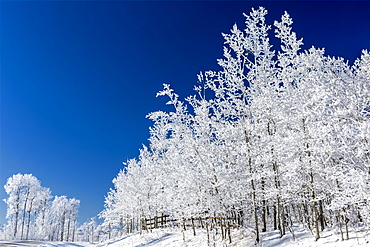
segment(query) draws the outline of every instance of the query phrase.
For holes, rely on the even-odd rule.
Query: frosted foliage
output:
[[[3,200],[7,203],[7,214],[8,224],[4,226],[2,233],[2,238],[7,239],[17,239],[15,240],[26,239],[53,240],[69,240],[73,238],[72,234],[74,234],[72,229],[75,227],[80,200],[72,199],[67,199],[65,196],[52,198],[50,189],[41,186],[40,181],[31,174],[16,174],[9,178],[4,188],[9,197]]]
[[[169,97],[167,104],[173,106],[173,110],[168,112],[159,111],[148,114],[148,118],[154,121],[150,131],[149,145],[142,148],[138,158],[127,161],[124,168],[113,181],[115,187],[107,194],[105,210],[101,214],[105,225],[116,230],[116,235],[132,222],[162,214],[168,214],[177,219],[222,214],[230,210],[239,212],[244,218],[243,225],[254,227],[257,241],[259,231],[265,231],[268,227],[278,229],[282,237],[285,233],[285,228],[299,221],[310,228],[318,239],[323,228],[330,226],[339,227],[360,224],[369,226],[370,156],[369,140],[370,124],[370,54],[365,50],[352,66],[342,58],[334,58],[325,55],[325,50],[313,47],[307,50],[301,50],[303,42],[292,29],[293,19],[285,12],[280,21],[274,21],[275,35],[282,42],[279,50],[274,51],[269,39],[270,26],[265,23],[266,10],[261,7],[246,15],[245,29],[241,31],[235,23],[229,34],[223,34],[225,39],[224,58],[218,60],[220,71],[209,71],[198,74],[199,84],[195,88],[196,93],[182,101],[166,83],[163,90],[156,95]]]

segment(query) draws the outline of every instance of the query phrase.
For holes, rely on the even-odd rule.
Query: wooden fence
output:
[[[227,211],[225,215],[221,216],[217,216],[195,217],[183,219],[176,219],[168,215],[164,214],[151,218],[141,219],[141,230],[149,230],[158,228],[175,227],[183,227],[185,231],[188,226],[193,228],[198,227],[205,228],[208,224],[212,230],[213,227],[221,227],[236,228],[242,225],[242,213],[235,211]]]
[[[222,239],[228,239],[229,243],[231,243],[231,228],[237,228],[242,225],[242,211],[239,212],[235,211],[228,211],[223,215],[216,216],[195,217],[183,219],[176,219],[168,215],[163,214],[160,216],[156,216],[152,218],[146,219],[141,219],[141,230],[152,231],[150,230],[158,228],[175,227],[181,227],[185,230],[191,227],[191,228],[195,237],[196,234],[196,228],[202,228],[207,230],[208,245],[210,241],[210,231],[216,228],[216,235],[218,231],[221,233]],[[183,231],[183,237],[185,242],[185,236]]]

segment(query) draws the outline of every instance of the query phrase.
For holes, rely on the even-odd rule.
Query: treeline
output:
[[[168,85],[157,95],[169,97],[173,110],[168,112],[159,111],[147,115],[154,123],[150,130],[149,146],[142,147],[139,157],[128,161],[123,169],[113,181],[114,187],[108,194],[105,201],[105,209],[101,214],[107,230],[123,235],[125,227],[144,218],[167,214],[177,219],[183,219],[221,215],[231,209],[243,213],[245,226],[253,226],[257,242],[261,232],[277,229],[283,237],[293,223],[300,223],[313,231],[316,240],[320,238],[320,232],[328,226],[336,226],[342,232],[342,238],[348,238],[348,227],[358,224],[370,225],[370,53],[365,50],[352,66],[342,58],[335,58],[324,55],[324,49],[312,48],[301,51],[303,43],[292,30],[292,20],[286,12],[280,21],[274,21],[275,37],[281,40],[281,49],[274,51],[269,39],[270,26],[265,23],[266,9],[260,8],[246,15],[245,29],[241,30],[235,25],[229,34],[223,34],[225,39],[224,58],[218,60],[221,70],[202,73],[198,76],[200,84],[194,88],[198,95],[188,97],[183,103]]]
[[[79,199],[69,198],[65,196],[51,196],[51,192],[49,188],[42,187],[40,182],[36,177],[31,174],[16,174],[9,178],[4,188],[9,197],[4,200],[7,205],[7,211],[6,218],[9,220],[0,233],[0,237],[7,240],[26,240],[30,239],[37,240],[64,241],[75,241],[76,231],[78,210],[80,203]]]

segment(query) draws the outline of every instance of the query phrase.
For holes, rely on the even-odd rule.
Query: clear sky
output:
[[[183,98],[193,93],[192,89],[197,82],[197,74],[202,71],[219,69],[216,59],[222,57],[223,40],[221,33],[228,33],[234,23],[243,29],[244,21],[243,12],[249,13],[252,7],[265,6],[269,12],[267,22],[271,24],[287,10],[293,18],[293,28],[299,38],[304,37],[305,47],[325,47],[328,55],[343,57],[353,63],[354,59],[360,56],[362,49],[370,49],[370,1],[327,1],[300,2],[286,1],[233,2],[229,1],[188,1],[184,2],[148,1],[0,1],[1,29],[1,122],[0,199],[7,198],[3,187],[7,178],[16,173],[32,173],[55,195],[64,195],[81,200],[80,223],[96,215],[103,209],[104,197],[112,185],[111,181],[122,167],[123,162],[138,155],[138,149],[147,142],[151,121],[145,118],[146,114],[153,111],[169,109],[164,98],[155,98],[156,92],[162,89],[162,83],[169,83]],[[0,201],[0,224],[5,223],[6,204]]]

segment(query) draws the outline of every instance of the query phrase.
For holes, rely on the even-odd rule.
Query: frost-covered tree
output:
[[[30,217],[31,211],[34,211],[37,200],[40,200],[42,198],[38,198],[39,193],[42,189],[41,185],[39,180],[31,174],[16,174],[9,178],[4,188],[9,197],[4,200],[8,205],[7,210],[7,214],[6,216],[9,220],[9,224],[13,224],[14,229],[12,238],[17,238],[21,239],[26,238],[26,232],[29,232]]]
[[[96,222],[96,218],[94,217],[85,222],[80,226],[78,227],[77,232],[77,237],[78,241],[89,242],[91,243],[100,242],[101,235],[102,231],[102,225],[100,225]]]
[[[36,177],[31,174],[16,174],[9,178],[4,188],[9,197],[3,200],[7,203],[7,212],[8,224],[4,227],[3,234],[5,239],[30,239],[71,240],[73,241],[74,231],[76,224],[76,220],[80,201],[76,199],[68,199],[64,196],[60,197],[56,196],[52,201],[51,190],[41,186],[40,182]]]
[[[48,219],[47,226],[49,230],[49,234],[48,238],[53,241],[64,241],[69,239],[73,234],[76,222],[77,215],[80,202],[79,200],[73,198],[69,199],[65,196],[55,196],[47,213],[48,214],[47,219]]]
[[[43,187],[41,191],[39,193],[39,199],[36,204],[35,206],[34,217],[34,223],[33,232],[29,235],[34,237],[33,238],[45,239],[47,236],[47,234],[45,230],[47,220],[47,216],[48,210],[51,204],[51,198],[52,200],[51,192],[49,188],[45,188]]]
[[[269,40],[271,27],[265,23],[266,10],[261,7],[252,11],[246,18],[245,29],[241,30],[235,24],[230,34],[225,34],[224,58],[218,60],[221,71],[208,71],[198,75],[200,86],[195,87],[196,94],[181,101],[176,93],[167,84],[158,95],[168,97],[172,110],[168,112],[158,111],[147,115],[153,122],[150,132],[149,146],[141,148],[139,158],[127,161],[126,166],[113,181],[115,187],[108,193],[105,210],[101,214],[110,229],[114,225],[119,229],[133,229],[136,222],[140,219],[166,213],[178,219],[225,214],[229,210],[236,210],[245,216],[245,222],[254,226],[257,242],[260,232],[278,228],[282,237],[285,233],[285,228],[298,221],[313,230],[316,240],[327,225],[345,226],[347,233],[349,224],[363,223],[369,225],[370,147],[369,143],[370,123],[370,55],[368,51],[363,51],[362,55],[352,66],[342,58],[334,58],[325,55],[325,50],[313,47],[307,50],[301,50],[303,43],[292,30],[293,21],[286,11],[280,21],[275,21],[275,37],[281,41],[280,49],[274,50]]]

